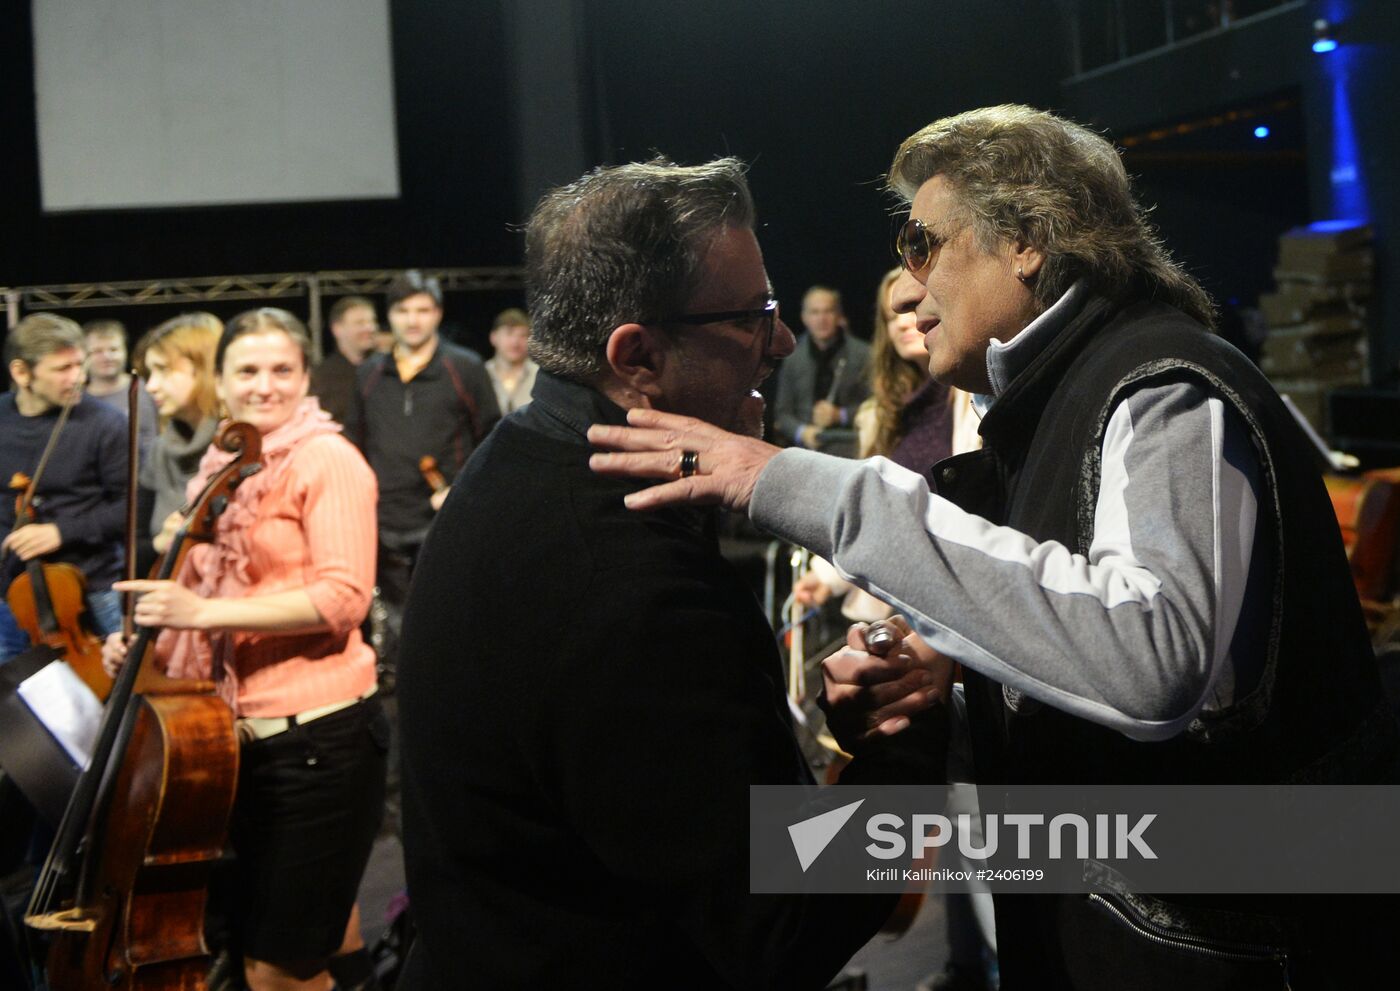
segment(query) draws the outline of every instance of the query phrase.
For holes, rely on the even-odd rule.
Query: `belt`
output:
[[[366,694],[357,698],[331,703],[288,716],[278,717],[241,717],[236,720],[236,731],[240,742],[245,743],[268,738],[285,732],[294,726],[303,724],[316,720],[359,704],[371,697],[377,691],[377,686],[371,688]]]

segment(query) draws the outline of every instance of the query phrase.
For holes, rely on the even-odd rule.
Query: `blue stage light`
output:
[[[1263,139],[1268,137],[1271,133],[1269,127],[1260,125],[1254,128],[1253,133],[1257,139]]]
[[[1365,225],[1366,221],[1358,218],[1343,218],[1341,219],[1332,219],[1313,222],[1307,225],[1307,229],[1315,233],[1328,234],[1346,230]]]
[[[1324,18],[1319,18],[1313,22],[1313,30],[1314,40],[1312,44],[1312,50],[1316,53],[1321,54],[1333,51],[1339,46],[1333,28],[1333,22]]]

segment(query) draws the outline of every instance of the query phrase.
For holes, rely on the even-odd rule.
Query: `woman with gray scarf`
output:
[[[185,501],[185,489],[213,438],[218,422],[218,400],[215,389],[214,360],[216,346],[223,329],[221,321],[209,313],[198,312],[174,316],[154,329],[143,344],[141,362],[148,390],[157,403],[163,426],[139,472],[140,484],[155,493],[149,531],[157,553],[167,550],[171,536],[179,524],[168,525]]]

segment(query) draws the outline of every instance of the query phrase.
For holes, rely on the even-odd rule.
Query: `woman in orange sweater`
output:
[[[281,309],[265,308],[244,312],[227,325],[214,358],[218,391],[230,418],[253,424],[262,436],[261,470],[243,482],[217,522],[214,542],[192,548],[175,580],[122,582],[120,590],[137,592],[136,623],[163,629],[155,645],[157,661],[173,676],[212,678],[235,713],[241,746],[240,777],[230,837],[239,861],[231,923],[252,991],[329,991],[331,957],[360,947],[355,895],[382,815],[389,727],[375,697],[375,657],[359,632],[370,603],[375,563],[375,478],[359,453],[308,393],[310,340],[301,321]],[[211,447],[189,487],[194,495],[231,456]],[[115,635],[106,648],[109,670],[119,666],[126,649]]]

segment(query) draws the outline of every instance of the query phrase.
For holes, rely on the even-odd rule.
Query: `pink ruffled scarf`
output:
[[[237,598],[253,583],[249,574],[249,530],[256,521],[262,497],[279,484],[300,444],[316,436],[339,433],[342,429],[312,396],[302,401],[287,422],[261,437],[260,471],[241,482],[228,505],[215,523],[216,540],[191,549],[191,557],[199,560],[200,580],[193,590],[202,597]],[[203,633],[191,630],[165,630],[171,675],[191,677],[216,675],[212,661],[216,653],[228,664],[232,638],[229,633]],[[235,457],[211,445],[201,460],[198,471],[187,486],[187,500],[193,502],[215,474]]]

